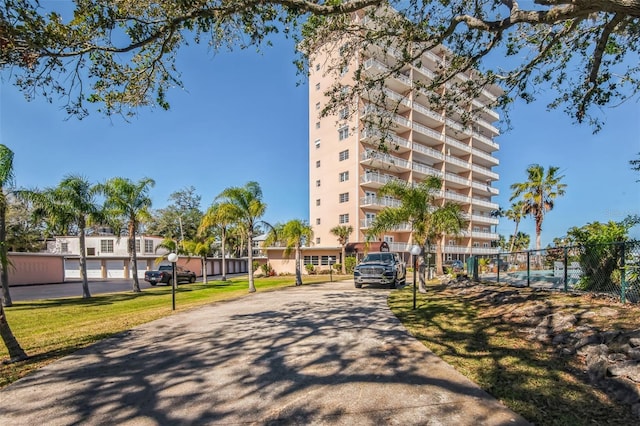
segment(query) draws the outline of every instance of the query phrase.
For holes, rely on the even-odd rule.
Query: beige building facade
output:
[[[315,248],[336,246],[337,239],[329,230],[338,225],[353,226],[352,243],[363,242],[373,219],[386,207],[400,205],[397,199],[378,196],[379,188],[392,179],[416,184],[429,176],[438,176],[442,181],[441,190],[436,195],[436,204],[441,205],[447,201],[460,203],[469,226],[460,235],[447,238],[443,248],[444,260],[464,260],[471,255],[490,255],[498,252],[491,243],[499,238],[494,231],[499,220],[491,215],[499,206],[491,200],[499,193],[494,184],[500,177],[493,169],[500,164],[495,155],[500,146],[493,140],[500,134],[496,126],[499,115],[485,106],[501,94],[499,87],[488,88],[466,108],[478,110],[471,123],[463,124],[461,114],[446,114],[430,104],[429,98],[414,82],[429,82],[437,67],[446,65],[442,53],[435,50],[423,54],[419,66],[405,66],[397,77],[390,77],[385,80],[384,94],[389,101],[389,110],[382,111],[364,98],[357,99],[352,106],[358,111],[340,111],[334,115],[319,117],[327,101],[325,91],[335,83],[337,77],[326,69],[337,49],[332,49],[328,55],[318,54],[313,56],[309,66],[309,200],[310,224],[314,228]],[[387,71],[397,62],[393,49],[375,51],[370,49],[358,58],[367,73],[378,74]],[[377,237],[377,241],[387,241],[391,250],[408,254],[412,243],[410,226],[406,225]],[[363,123],[367,115],[381,113],[391,116],[393,124],[384,137],[389,150],[380,151],[381,132],[365,128]],[[342,74],[343,84],[348,84],[360,63],[353,62]],[[471,77],[461,74],[455,77],[462,81]]]

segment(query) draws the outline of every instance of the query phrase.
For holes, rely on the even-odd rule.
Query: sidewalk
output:
[[[305,286],[270,292],[258,292],[238,300],[216,304],[164,318],[141,326],[60,360],[0,391],[0,424],[29,425],[45,423],[49,425],[85,424],[90,425],[237,425],[241,424],[360,425],[527,425],[525,420],[505,407],[409,336],[385,304],[388,290],[370,289],[355,290],[351,281]]]

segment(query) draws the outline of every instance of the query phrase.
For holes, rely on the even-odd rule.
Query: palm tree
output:
[[[530,237],[528,234],[521,232],[517,232],[513,238],[512,236],[512,247],[517,251],[521,251],[525,250],[529,247],[530,241]]]
[[[150,189],[155,185],[154,179],[146,178],[142,178],[137,183],[125,178],[117,177],[111,179],[99,186],[106,198],[104,207],[108,217],[115,218],[114,224],[121,220],[125,222],[128,230],[128,250],[130,258],[130,263],[133,270],[133,292],[140,292],[137,264],[137,260],[135,243],[135,239],[140,223],[150,218],[149,210],[152,204],[152,201],[148,194]]]
[[[346,273],[346,245],[348,244],[351,233],[353,233],[353,227],[349,225],[339,225],[332,228],[330,232],[338,238],[338,241],[341,246],[341,259],[342,257],[341,266],[341,271],[344,276]]]
[[[434,202],[434,192],[441,188],[441,179],[431,176],[416,185],[398,181],[389,181],[380,188],[378,195],[390,195],[400,200],[400,207],[388,207],[384,209],[376,216],[369,229],[366,236],[367,240],[382,233],[393,229],[405,223],[409,223],[412,233],[413,242],[424,248],[430,235],[429,223]]]
[[[78,232],[80,253],[80,271],[82,282],[83,298],[90,298],[91,296],[88,284],[86,263],[87,259],[86,254],[85,232],[88,225],[99,222],[104,218],[95,198],[99,191],[99,187],[88,182],[84,177],[76,175],[68,175],[61,181],[57,187],[46,189],[42,191],[31,191],[23,190],[18,192],[19,197],[33,202],[39,214],[46,216],[50,224],[63,225],[67,228],[74,226]]]
[[[6,245],[6,199],[5,188],[13,183],[13,153],[9,148],[0,143],[0,265],[2,269],[0,273],[2,284],[2,303],[0,303],[0,335],[7,349],[12,362],[23,360],[28,357],[26,353],[21,347],[14,335],[8,323],[3,306],[11,306],[11,300],[9,292],[8,265],[9,267],[8,255]]]
[[[466,225],[466,221],[464,218],[464,213],[460,205],[452,202],[446,202],[444,205],[434,210],[431,215],[429,226],[430,231],[429,234],[433,236],[437,241],[436,250],[436,270],[439,275],[443,274],[443,249],[447,236],[454,235],[458,235]]]
[[[525,205],[524,201],[520,200],[515,203],[513,203],[510,209],[506,211],[505,216],[510,220],[515,222],[515,228],[514,232],[511,237],[517,236],[519,224],[524,215]],[[510,238],[511,242],[509,252],[513,252],[514,248],[514,244],[515,238]]]
[[[12,302],[9,290],[9,278],[8,274],[9,262],[6,241],[7,192],[9,188],[13,185],[14,180],[13,167],[13,159],[14,155],[12,151],[4,145],[0,144],[0,265],[1,269],[0,274],[0,278],[2,290],[2,304],[6,307],[12,306]]]
[[[295,252],[295,260],[296,286],[302,285],[301,260],[301,247],[306,244],[309,244],[313,237],[313,232],[312,227],[303,220],[293,219],[280,226],[272,227],[265,241],[265,245],[271,245],[277,241],[282,242],[285,246],[284,256],[288,258],[293,250]]]
[[[221,268],[222,275],[221,280],[226,281],[226,245],[229,232],[236,220],[234,214],[237,211],[228,204],[213,203],[202,218],[198,231],[198,235],[204,235],[208,230],[212,228],[218,231],[220,238],[221,247],[222,269]]]
[[[207,272],[206,266],[207,258],[211,251],[211,246],[213,242],[213,237],[208,237],[206,238],[203,237],[195,239],[190,239],[182,241],[182,245],[184,250],[188,256],[198,256],[201,260],[201,266],[203,273],[203,283],[206,284],[208,283]]]
[[[543,167],[534,163],[527,168],[528,181],[524,182],[511,184],[511,188],[513,191],[511,200],[521,196],[525,204],[524,212],[533,216],[535,221],[536,235],[536,250],[540,250],[541,246],[540,237],[545,213],[553,209],[554,205],[554,200],[565,193],[566,184],[560,182],[564,176],[558,176],[559,167],[549,166],[546,175]]]
[[[256,292],[254,281],[253,266],[253,239],[256,228],[260,223],[264,223],[259,219],[264,215],[267,206],[262,200],[262,191],[258,183],[254,181],[250,181],[243,187],[231,187],[224,190],[220,193],[216,199],[222,204],[226,206],[230,209],[244,235],[247,239],[248,264],[249,286],[249,292]]]

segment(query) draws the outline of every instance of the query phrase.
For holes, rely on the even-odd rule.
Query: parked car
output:
[[[158,269],[159,270],[147,271],[146,270],[144,280],[148,282],[153,286],[159,283],[165,283],[172,286],[173,274],[172,265],[160,265]],[[180,266],[176,266],[176,284],[185,281],[191,283],[195,282],[196,276],[194,272]]]
[[[354,284],[356,288],[361,288],[363,284],[375,284],[386,285],[390,288],[394,288],[406,282],[406,264],[401,259],[397,253],[385,252],[373,252],[367,254],[358,265],[354,268]]]
[[[460,272],[464,270],[464,263],[460,260],[453,260],[445,262],[444,267],[447,268],[451,268],[453,272]]]

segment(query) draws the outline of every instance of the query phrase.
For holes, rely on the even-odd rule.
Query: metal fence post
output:
[[[527,287],[530,287],[530,250],[527,250],[526,254],[528,255],[526,257],[527,261]]]
[[[564,255],[563,259],[564,275],[563,279],[564,281],[564,291],[567,292],[568,290],[568,250],[566,246],[563,249]]]
[[[621,256],[620,263],[621,285],[621,301],[623,304],[626,303],[626,283],[625,268],[625,249],[626,245],[623,241],[623,243],[621,243]]]
[[[496,278],[497,280],[497,284],[499,284],[500,280],[500,269],[501,263],[500,254],[498,253],[497,255],[497,259],[496,263],[497,271],[496,269],[497,274]]]

